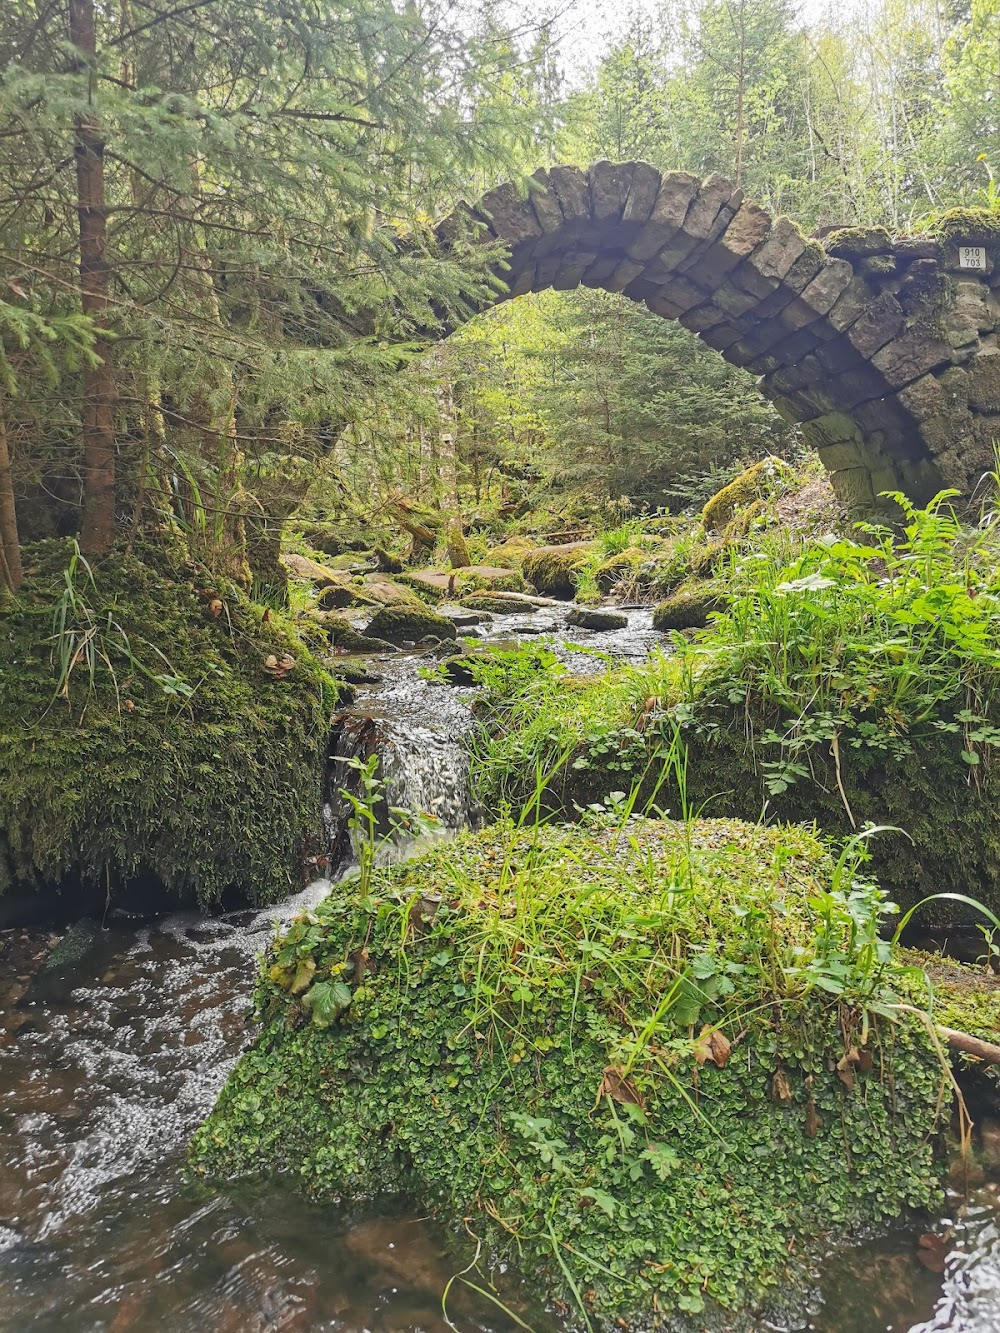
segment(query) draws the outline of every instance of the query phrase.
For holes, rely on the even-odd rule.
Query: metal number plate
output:
[[[984,247],[972,246],[961,246],[959,250],[959,267],[971,269],[986,270],[986,253]]]

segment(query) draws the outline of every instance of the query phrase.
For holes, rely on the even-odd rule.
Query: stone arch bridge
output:
[[[883,228],[832,229],[821,240],[806,236],[787,217],[774,218],[718,174],[703,180],[682,171],[663,174],[645,162],[597,162],[587,171],[563,165],[534,173],[528,197],[508,183],[486,194],[474,207],[462,203],[435,231],[445,249],[466,235],[509,248],[509,266],[498,269],[513,296],[546,288],[569,289],[582,285],[620,293],[687,327],[730,362],[760,377],[760,389],[819,452],[839,497],[851,507],[873,508],[881,491],[900,490],[921,502],[946,485],[971,496],[993,464],[993,444],[1000,436],[1000,224],[990,213],[969,211],[951,215],[936,236],[892,237]]]

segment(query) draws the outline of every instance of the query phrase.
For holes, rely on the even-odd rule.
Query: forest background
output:
[[[947,207],[1000,203],[1000,0],[872,0],[819,17],[784,0],[697,0],[627,13],[587,60],[565,46],[574,8],[521,19],[487,0],[440,0],[396,6],[386,0],[148,3],[144,0],[10,0],[0,20],[0,584],[19,585],[25,541],[72,534],[93,554],[168,518],[185,529],[195,555],[266,590],[283,527],[295,513],[330,533],[391,526],[409,508],[455,513],[499,537],[508,519],[531,514],[547,535],[600,511],[612,516],[697,502],[746,461],[796,449],[795,435],[760,396],[754,383],[681,328],[622,298],[584,289],[525,297],[465,320],[502,293],[483,247],[460,247],[445,260],[435,251],[429,226],[458,201],[551,163],[643,158],[662,168],[724,173],[774,214],[787,213],[808,228],[868,222],[914,231]],[[428,353],[428,330],[458,328]]]

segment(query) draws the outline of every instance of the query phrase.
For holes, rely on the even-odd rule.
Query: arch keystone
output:
[[[590,185],[591,215],[597,221],[620,221],[626,206],[633,178],[633,173],[636,163],[611,163],[605,159],[591,165],[587,173]]]

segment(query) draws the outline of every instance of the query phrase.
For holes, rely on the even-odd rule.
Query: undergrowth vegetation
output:
[[[899,982],[925,986],[921,969],[905,967],[878,933],[887,906],[880,891],[857,877],[852,848],[835,865],[817,837],[802,828],[762,828],[735,821],[635,819],[626,809],[588,815],[582,827],[497,824],[402,866],[344,884],[280,935],[264,963],[255,998],[262,1034],[235,1071],[193,1148],[198,1171],[214,1175],[287,1174],[314,1197],[365,1199],[390,1191],[467,1225],[498,1258],[512,1261],[578,1323],[594,1326],[725,1308],[730,1329],[830,1237],[936,1200],[941,1179],[932,1140],[949,1103],[947,1074],[921,1021],[895,1007]]]
[[[690,795],[710,813],[813,821],[838,834],[878,822],[899,828],[873,847],[879,877],[902,902],[935,890],[972,891],[996,906],[1000,899],[1000,842],[994,818],[999,792],[996,751],[1000,741],[1000,577],[997,572],[1000,523],[990,515],[977,527],[964,526],[949,509],[947,492],[921,510],[900,495],[893,497],[906,517],[901,531],[863,524],[855,536],[809,540],[790,558],[788,543],[775,539],[746,554],[732,554],[722,572],[726,609],[711,616],[709,628],[639,667],[612,668],[602,677],[568,684],[553,673],[533,672],[522,689],[494,702],[474,767],[482,799],[521,801],[539,770],[555,774],[546,795],[550,808],[572,809],[638,780],[655,783],[677,734],[687,744]]]
[[[320,850],[321,783],[336,685],[289,623],[188,559],[178,541],[165,539],[88,563],[72,541],[48,541],[26,549],[26,580],[17,598],[0,607],[0,689],[7,724],[0,731],[0,891],[62,889],[65,911],[86,910],[96,889],[111,901],[123,884],[144,884],[212,904],[231,886],[255,902],[275,900],[299,886],[302,853]]]

